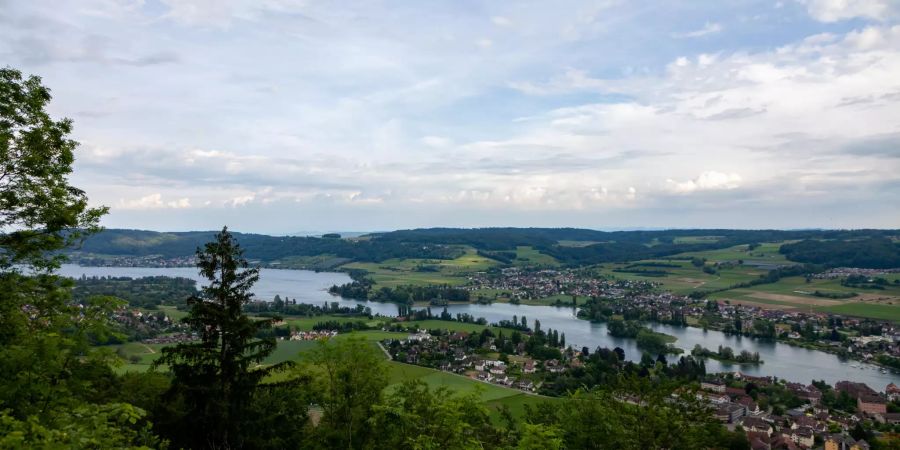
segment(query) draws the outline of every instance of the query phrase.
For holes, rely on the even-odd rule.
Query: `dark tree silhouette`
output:
[[[252,419],[244,416],[254,392],[267,375],[287,367],[288,362],[260,368],[259,363],[274,351],[276,344],[274,338],[256,339],[257,332],[272,326],[275,319],[262,320],[252,319],[243,313],[243,308],[252,298],[251,287],[258,279],[258,268],[249,268],[241,249],[226,227],[203,250],[197,249],[198,267],[202,275],[209,280],[209,285],[202,288],[198,295],[187,300],[192,310],[184,320],[200,338],[199,342],[184,343],[165,349],[155,365],[168,365],[174,376],[172,386],[168,394],[169,404],[180,410],[180,414],[174,414],[171,435],[175,444],[193,448],[241,448],[250,431],[241,425]]]

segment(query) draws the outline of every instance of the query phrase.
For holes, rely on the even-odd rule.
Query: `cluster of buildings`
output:
[[[503,292],[511,299],[522,300],[537,299],[560,295],[568,295],[592,297],[622,297],[626,292],[636,289],[650,290],[658,284],[645,281],[608,279],[599,277],[582,269],[565,269],[525,270],[513,267],[502,269],[499,273],[479,272],[469,276],[466,288],[472,291],[487,289]]]
[[[420,365],[463,375],[481,381],[519,389],[528,392],[535,392],[540,386],[544,373],[560,373],[575,367],[580,367],[582,363],[577,352],[561,352],[562,359],[536,360],[525,355],[524,344],[520,343],[516,346],[516,354],[503,361],[486,356],[497,351],[496,339],[490,336],[482,344],[469,333],[459,332],[435,337],[422,329],[402,340],[388,340],[383,343],[393,359],[412,364]]]
[[[887,274],[900,272],[900,269],[873,269],[840,267],[842,268],[832,268],[820,273],[814,274],[812,278],[821,279],[834,279],[845,278],[851,276],[861,276],[870,278]]]
[[[292,341],[308,341],[317,340],[325,338],[330,338],[336,336],[339,332],[335,330],[314,330],[312,331],[292,331],[288,339]]]
[[[788,410],[783,414],[774,414],[771,406],[764,410],[746,391],[739,383],[750,383],[764,388],[777,382],[770,377],[756,377],[735,373],[733,377],[738,383],[727,383],[722,377],[703,381],[697,394],[698,399],[708,402],[715,412],[715,417],[732,427],[741,426],[747,434],[752,450],[790,449],[809,449],[824,444],[824,449],[847,450],[869,450],[869,445],[863,440],[857,441],[847,434],[861,419],[893,424],[900,423],[900,414],[887,413],[887,403],[894,399],[900,400],[900,388],[892,384],[888,385],[885,393],[879,393],[862,383],[847,381],[838,382],[833,388],[836,396],[845,393],[856,400],[856,411],[849,413],[832,410],[822,402],[823,393],[817,386],[781,382],[781,386],[801,400],[803,404],[799,407]]]
[[[70,257],[71,261],[82,266],[105,267],[145,267],[156,268],[179,267],[196,267],[197,261],[195,255],[166,258],[158,255],[138,256],[106,256],[102,258],[88,255]]]
[[[153,313],[125,307],[118,309],[112,313],[111,320],[121,326],[128,334],[131,340],[139,340],[146,343],[169,343],[167,342],[155,342],[157,336],[168,333],[177,333],[187,330],[187,326],[177,321],[173,320],[162,311]]]
[[[170,345],[189,342],[199,339],[199,337],[196,333],[184,332],[175,332],[142,340],[141,342],[145,344],[161,344]]]

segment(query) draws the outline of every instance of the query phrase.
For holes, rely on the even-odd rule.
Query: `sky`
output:
[[[40,77],[52,91],[51,115],[72,118],[78,146],[72,183],[86,191],[92,204],[110,206],[104,226],[172,231],[217,229],[225,224],[238,231],[283,234],[323,231],[374,231],[420,227],[567,226],[600,229],[645,228],[900,228],[900,0],[521,1],[111,0],[0,0],[0,63]]]

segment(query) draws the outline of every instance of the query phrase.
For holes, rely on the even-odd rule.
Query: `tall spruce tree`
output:
[[[255,433],[244,426],[253,420],[246,415],[255,391],[266,376],[287,366],[287,362],[264,367],[259,365],[277,346],[274,338],[256,338],[261,330],[271,327],[275,319],[264,320],[252,319],[243,313],[243,308],[252,298],[251,287],[259,278],[258,268],[249,268],[240,246],[225,227],[214,240],[197,251],[199,273],[210,281],[197,295],[187,300],[192,310],[184,320],[200,338],[199,342],[184,343],[165,349],[155,365],[167,365],[174,376],[167,403],[172,410],[172,422],[163,425],[174,444],[192,448],[243,448],[248,435]]]

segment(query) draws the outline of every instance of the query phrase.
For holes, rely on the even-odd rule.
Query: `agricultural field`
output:
[[[335,268],[350,261],[350,259],[337,257],[333,255],[324,254],[313,256],[292,256],[283,258],[277,261],[270,262],[268,265],[276,268],[293,269],[326,270]]]
[[[752,280],[767,272],[754,267],[743,265],[736,265],[731,268],[720,268],[716,274],[705,273],[702,268],[693,266],[690,261],[659,259],[657,260],[646,260],[628,264],[608,264],[598,268],[601,274],[621,279],[647,281],[661,283],[662,289],[671,291],[678,294],[687,294],[696,290],[708,290],[726,288],[735,284]],[[665,276],[649,276],[638,273],[620,272],[615,271],[616,269],[623,270],[653,270],[665,272]]]
[[[465,254],[452,260],[428,259],[391,259],[378,263],[350,263],[341,267],[348,269],[365,269],[378,286],[391,287],[410,284],[415,285],[443,284],[454,285],[460,285],[466,282],[465,275],[472,272],[482,271],[499,264],[495,261],[478,255],[474,249],[466,248]]]
[[[723,238],[723,236],[683,236],[677,237],[673,240],[673,243],[678,244],[691,244],[712,243],[717,242]]]
[[[171,320],[179,321],[180,320],[188,315],[187,311],[178,310],[175,306],[167,305],[160,305],[155,309],[151,309],[143,308],[139,309],[146,314],[154,314],[158,312],[162,312],[166,314]]]
[[[507,403],[516,415],[521,415],[525,403],[543,401],[549,398],[526,394],[521,391],[474,380],[464,376],[440,371],[434,369],[387,360],[388,378],[388,392],[397,388],[402,381],[421,380],[432,388],[445,387],[454,392],[465,393],[475,392],[491,409]],[[151,364],[159,355],[164,345],[154,344],[127,343],[119,346],[112,346],[110,350],[115,351],[121,348],[120,354],[140,358],[139,362],[126,364],[116,369],[120,372],[149,370]],[[284,361],[301,361],[304,355],[315,348],[319,344],[314,341],[279,341],[277,349],[263,363],[272,364]],[[384,354],[376,342],[386,339],[407,337],[407,333],[397,333],[378,331],[363,331],[338,335],[337,339],[345,339],[358,336],[369,342],[371,350],[380,354]],[[444,325],[451,322],[432,321]],[[464,325],[478,326],[473,324],[459,324]]]
[[[600,243],[600,241],[587,241],[565,240],[556,241],[558,245],[566,247],[583,247],[595,244]]]
[[[882,320],[888,320],[896,322],[900,322],[900,306],[897,304],[890,305],[884,304],[877,304],[857,302],[849,302],[841,305],[819,308],[822,311],[844,315],[870,318]]]
[[[369,325],[376,325],[380,322],[377,320],[369,320],[364,317],[352,316],[345,316],[323,315],[325,316],[303,317],[298,318],[289,316],[283,319],[284,324],[294,329],[301,331],[308,331],[312,330],[314,325],[321,322],[332,321],[340,323],[363,322]]]
[[[474,333],[472,332],[480,332],[485,329],[490,329],[494,332],[502,331],[509,334],[515,330],[509,328],[493,327],[492,326],[452,321],[432,320],[422,320],[418,321],[412,321],[405,323],[409,326],[414,326],[420,329],[424,329],[428,330],[435,329]],[[431,308],[434,313],[439,313],[440,307]]]
[[[514,265],[521,266],[542,266],[555,267],[561,265],[554,257],[542,253],[530,246],[519,246],[516,250],[516,260],[514,261]]]
[[[839,280],[812,279],[807,283],[804,277],[786,277],[773,284],[765,284],[746,288],[734,289],[711,294],[709,298],[774,309],[810,311],[825,311],[853,316],[900,321],[900,286],[888,286],[883,290],[853,288],[841,286]],[[813,295],[817,291],[824,294],[857,294],[848,298],[830,298]]]
[[[757,265],[767,269],[771,266],[786,264],[793,264],[778,252],[783,243],[761,243],[758,247],[753,250],[748,250],[748,245],[740,245],[723,249],[712,250],[696,252],[688,252],[675,255],[671,258],[691,258],[695,257],[704,258],[709,262],[721,262],[742,260],[745,265]]]

